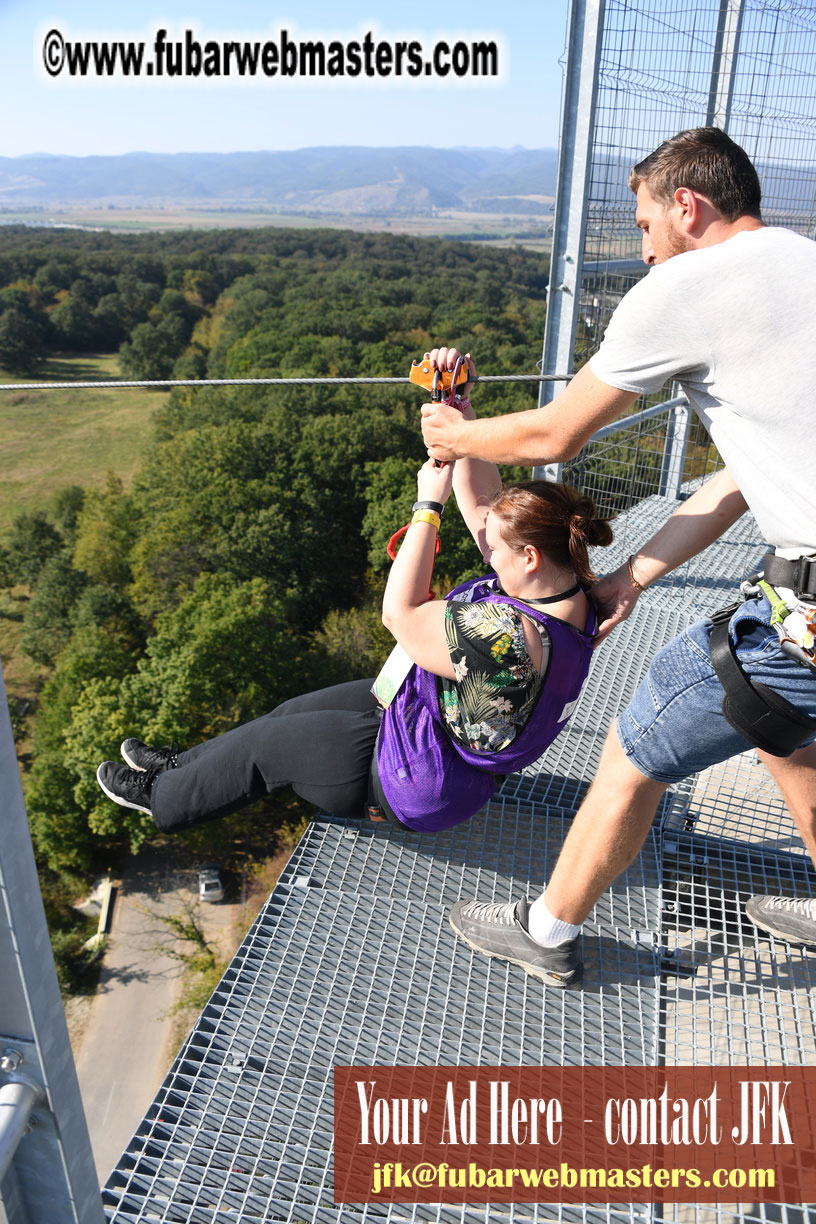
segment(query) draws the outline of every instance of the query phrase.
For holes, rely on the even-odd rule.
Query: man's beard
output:
[[[668,252],[666,259],[693,249],[693,245],[690,239],[679,229],[673,225],[668,228],[667,238]]]

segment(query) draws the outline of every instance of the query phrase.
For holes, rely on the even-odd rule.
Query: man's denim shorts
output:
[[[713,669],[708,651],[712,620],[704,620],[694,624],[657,653],[630,703],[617,720],[617,734],[624,752],[639,771],[653,780],[674,784],[689,775],[750,749],[753,745],[731,727],[722,712],[723,689]],[[767,685],[808,716],[816,717],[816,673],[787,656],[780,648],[776,630],[770,627],[770,605],[763,595],[743,602],[730,620],[730,634],[745,674]],[[816,734],[804,742],[816,741]]]

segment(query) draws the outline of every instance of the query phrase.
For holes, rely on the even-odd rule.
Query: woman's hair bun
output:
[[[585,495],[578,495],[573,502],[571,510],[571,516],[581,519],[589,520],[595,517],[595,507],[592,499]]]
[[[589,546],[606,546],[612,542],[613,535],[611,527],[607,521],[597,517],[594,502],[587,495],[581,495],[575,499],[571,507],[569,515],[569,523],[571,534],[574,532],[582,536]]]
[[[587,523],[586,530],[586,535],[587,541],[590,546],[600,546],[605,547],[611,544],[613,539],[613,532],[609,522],[606,519],[594,518]]]

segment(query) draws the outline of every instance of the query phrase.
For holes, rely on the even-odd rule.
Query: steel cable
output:
[[[70,389],[155,388],[218,386],[287,385],[330,385],[375,384],[385,385],[410,384],[409,377],[314,377],[200,379],[130,380],[107,380],[60,382],[0,383],[0,391],[65,390]],[[540,383],[544,382],[569,381],[573,375],[559,374],[552,375],[536,374],[502,375],[481,375],[469,381],[483,383],[516,382]]]

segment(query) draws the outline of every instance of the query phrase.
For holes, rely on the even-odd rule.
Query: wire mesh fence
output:
[[[576,459],[565,465],[564,479],[592,497],[601,514],[615,515],[656,494],[668,495],[673,457],[673,436],[676,420],[676,408],[668,407],[658,415],[647,420],[639,419],[615,432],[588,444]],[[691,423],[679,462],[677,485],[687,486],[722,467],[722,462],[705,429],[695,417]]]
[[[669,137],[686,128],[712,124],[724,128],[755,162],[762,182],[764,218],[770,224],[784,224],[811,237],[816,233],[816,118],[812,103],[816,73],[816,6],[796,0],[724,0],[683,4],[668,0],[606,0],[592,160],[585,256],[586,261],[638,260],[641,240],[636,228],[628,179],[631,167]],[[583,291],[592,325],[584,329],[584,354],[598,338],[598,328],[641,272],[612,267],[584,278]]]
[[[586,230],[575,342],[575,366],[580,367],[597,348],[616,305],[647,269],[640,261],[641,246],[628,179],[631,168],[666,139],[685,128],[707,125],[723,127],[747,152],[757,167],[763,187],[763,217],[769,225],[785,225],[809,237],[816,236],[816,118],[812,100],[816,91],[816,4],[797,0],[617,0],[605,0],[586,214]],[[648,495],[666,491],[666,466],[673,421],[668,413],[591,444],[564,470],[564,477],[595,497],[607,513],[621,512]],[[722,464],[701,424],[693,423],[681,474],[685,483],[715,470]],[[634,404],[633,415],[655,399]]]

